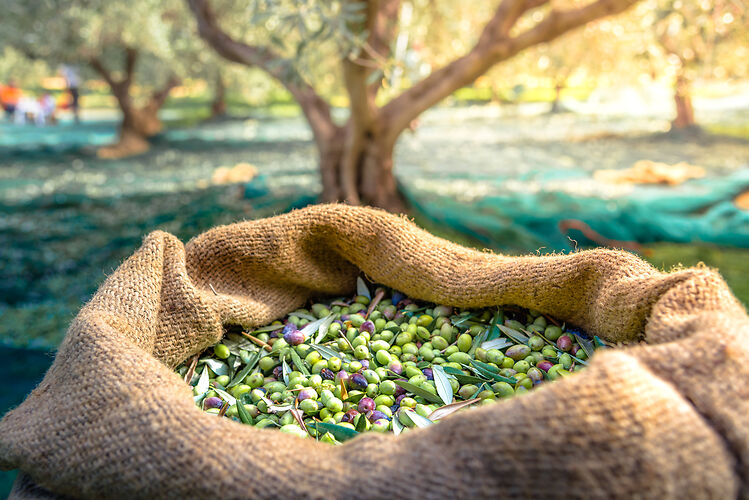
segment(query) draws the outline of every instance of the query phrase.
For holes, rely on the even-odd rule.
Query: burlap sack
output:
[[[404,219],[374,210],[328,204],[276,217],[216,228],[183,245],[170,234],[155,232],[105,283],[74,320],[45,379],[20,406],[0,421],[0,466],[22,470],[13,495],[17,498],[54,498],[58,495],[86,498],[386,498],[585,497],[716,498],[749,497],[749,336],[747,315],[718,275],[708,269],[689,269],[664,275],[631,254],[603,249],[564,256],[507,257],[470,250],[429,235]],[[202,414],[194,405],[189,387],[171,370],[176,364],[220,339],[223,324],[262,325],[302,305],[310,295],[352,293],[360,269],[373,279],[421,299],[467,307],[516,304],[544,311],[614,341],[644,340],[647,344],[597,353],[587,370],[521,397],[455,415],[440,424],[397,437],[370,432],[338,448]]]

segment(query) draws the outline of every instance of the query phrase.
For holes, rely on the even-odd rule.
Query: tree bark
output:
[[[696,122],[694,116],[689,81],[682,75],[678,75],[676,82],[674,96],[676,111],[676,116],[672,123],[672,129],[686,129],[696,127]]]
[[[136,50],[131,48],[125,48],[124,76],[117,80],[97,57],[91,58],[90,63],[93,69],[99,73],[109,86],[122,113],[122,120],[120,124],[118,141],[114,144],[102,147],[97,152],[98,157],[112,159],[125,157],[146,152],[149,148],[149,139],[163,130],[163,125],[158,116],[158,112],[163,105],[170,91],[178,82],[176,78],[170,77],[165,86],[153,93],[145,105],[138,107],[134,104],[130,95],[138,54]]]
[[[225,101],[226,88],[220,73],[217,73],[215,84],[215,91],[213,100],[211,104],[211,119],[216,119],[224,117],[226,114],[226,99]]]

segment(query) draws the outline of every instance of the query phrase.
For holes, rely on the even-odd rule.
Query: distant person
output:
[[[56,108],[56,103],[54,97],[48,93],[46,93],[41,97],[39,99],[40,108],[41,112],[37,123],[41,122],[41,124],[54,124],[57,122],[55,114]]]
[[[3,86],[0,85],[0,103],[8,119],[12,119],[14,115],[22,94],[20,88],[18,88],[13,80],[9,80],[8,84]]]
[[[60,71],[65,80],[67,89],[71,97],[70,108],[73,112],[76,124],[80,122],[79,113],[79,94],[80,78],[75,68],[69,65],[62,65]]]

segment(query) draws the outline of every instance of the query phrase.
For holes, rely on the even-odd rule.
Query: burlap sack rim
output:
[[[697,279],[706,275],[718,275],[714,270],[703,267],[701,268],[689,268],[678,271],[676,275],[672,274],[672,281],[651,300],[648,307],[648,311],[645,317],[645,326],[639,331],[640,338],[644,338],[648,336],[648,331],[652,323],[660,319],[658,315],[661,312],[658,306],[673,290],[692,280]],[[711,306],[693,316],[687,320],[687,324],[683,325],[683,331],[688,330],[689,324],[699,323],[702,315],[716,313],[722,309],[728,311],[727,314],[735,320],[737,318],[736,314],[740,314],[739,318],[739,322],[746,323],[746,315],[744,310],[738,303],[734,297],[733,300],[734,304],[724,307],[710,309],[716,304],[709,304]],[[182,246],[175,238],[167,233],[155,232],[146,237],[146,242],[152,241],[158,239],[169,242],[173,245],[176,241],[177,246]],[[623,257],[614,251],[610,251],[592,250],[579,252],[571,255],[576,256],[587,254],[592,255],[599,255],[606,253],[613,256],[618,259],[622,258],[625,262],[634,258],[633,256],[629,256]],[[655,338],[650,340],[658,340],[661,342],[653,347],[669,342],[680,342],[684,340],[680,335],[671,336],[667,334],[666,338]],[[738,457],[741,455],[740,451],[734,450],[730,442],[726,442],[726,447],[736,455],[737,463],[741,461]],[[200,242],[205,234],[192,239],[188,244],[186,248]],[[198,287],[199,292],[205,295],[214,293],[210,288]],[[688,396],[679,391],[695,410],[702,414],[697,406],[692,402]],[[112,316],[113,323],[107,322],[110,327],[116,328],[117,318]],[[652,272],[657,276],[667,276],[663,273],[660,273],[651,267]],[[409,294],[424,300],[430,300],[429,298],[419,297],[418,294]],[[703,416],[709,425],[713,425],[712,420]],[[0,460],[0,465],[7,466],[6,460]],[[376,280],[387,285],[392,285],[385,280]],[[184,246],[179,253],[184,257],[185,252]],[[227,225],[213,230],[213,231],[225,229]],[[200,347],[193,352],[200,352],[204,347]],[[629,275],[630,277],[637,278],[642,276],[634,275]],[[321,207],[321,211],[332,207]],[[257,326],[250,324],[245,324],[246,327]],[[171,361],[168,365],[174,366],[175,362]],[[628,275],[626,271],[623,274],[626,278]],[[292,212],[291,216],[298,213],[299,212]],[[671,381],[664,378],[670,385]],[[84,311],[81,311],[81,316],[84,316]],[[334,206],[333,210],[339,209]],[[222,316],[221,321],[226,319]],[[348,207],[344,210],[351,210]],[[722,436],[721,432],[716,433]],[[744,474],[737,474],[740,477]],[[97,314],[101,315],[101,310]],[[662,374],[657,375],[662,378]],[[537,257],[529,257],[534,259]],[[648,346],[645,349],[652,347]]]

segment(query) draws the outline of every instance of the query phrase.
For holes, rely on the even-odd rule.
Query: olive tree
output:
[[[465,53],[433,71],[426,77],[387,99],[382,98],[383,70],[391,59],[399,27],[400,0],[370,0],[366,2],[339,0],[257,0],[235,4],[230,0],[186,0],[194,16],[200,36],[219,54],[227,60],[262,69],[282,84],[298,103],[310,126],[319,154],[319,163],[325,201],[342,200],[352,204],[370,204],[398,212],[404,208],[393,173],[393,152],[397,139],[415,118],[460,88],[469,84],[494,66],[526,49],[552,40],[593,20],[624,11],[637,0],[595,0],[589,3],[571,2],[564,8],[545,0],[503,0],[492,12],[472,45]],[[348,98],[349,117],[344,124],[337,123],[331,115],[331,107],[309,78],[321,73],[319,67],[304,71],[305,55],[316,57],[328,50],[338,68],[323,72],[326,80],[332,75],[340,82]]]

